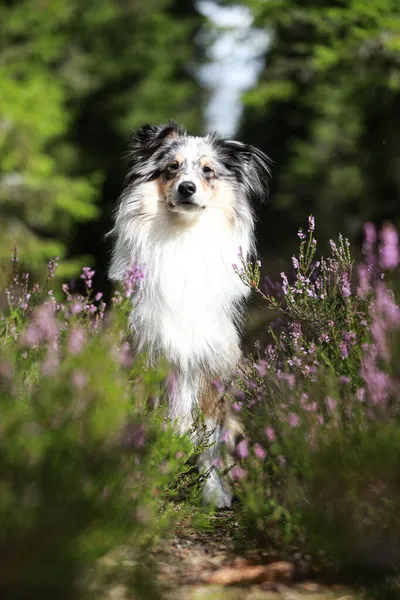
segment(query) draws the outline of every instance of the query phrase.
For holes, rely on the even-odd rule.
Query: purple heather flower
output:
[[[71,305],[70,309],[72,314],[79,314],[83,309],[83,305],[81,301],[77,299],[71,304]]]
[[[102,292],[98,292],[95,296],[95,300],[98,301],[100,301],[103,296],[103,293]]]
[[[242,410],[243,404],[242,402],[235,402],[232,404],[232,408],[237,412],[240,412]]]
[[[299,270],[299,263],[298,259],[294,256],[292,256],[292,260],[293,268],[297,270],[298,268]]]
[[[72,329],[68,339],[68,343],[67,347],[69,352],[72,354],[77,354],[81,352],[85,344],[85,332],[83,328],[79,326],[74,326]]]
[[[302,229],[299,229],[298,232],[298,236],[301,241],[304,241],[306,239],[306,235],[303,233]]]
[[[267,453],[263,447],[260,444],[256,443],[253,449],[255,456],[261,460],[264,460],[267,454]]]
[[[77,369],[73,371],[72,376],[72,382],[74,386],[76,389],[80,390],[84,388],[87,382],[87,376],[84,371],[80,370],[81,369]]]
[[[358,388],[356,394],[358,401],[363,402],[364,402],[365,398],[365,388]]]
[[[400,306],[396,304],[392,293],[387,288],[383,282],[378,282],[375,287],[376,299],[373,307],[374,311],[379,311],[383,316],[389,327],[400,327]]]
[[[345,341],[343,341],[339,343],[339,345],[340,353],[343,360],[348,357],[348,349],[347,345]]]
[[[220,438],[220,441],[223,443],[229,443],[230,441],[230,435],[228,430],[224,430]]]
[[[366,263],[371,266],[375,261],[373,250],[373,248],[377,238],[376,229],[373,223],[367,221],[364,225],[364,234],[363,249],[363,253],[365,257]]]
[[[371,288],[370,285],[370,270],[367,265],[361,264],[358,268],[358,275],[359,285],[357,289],[357,294],[362,298],[364,298]]]
[[[329,396],[325,398],[325,402],[328,409],[331,412],[335,410],[336,406],[337,405],[336,400]]]
[[[342,274],[342,293],[345,298],[350,297],[351,295],[351,291],[348,273],[346,273],[346,272]]]
[[[312,233],[314,231],[315,227],[315,219],[311,214],[308,219],[309,227],[309,232]]]
[[[266,375],[267,369],[267,361],[265,360],[260,360],[259,363],[254,365],[254,366],[258,373],[260,377],[264,377]]]
[[[274,442],[276,439],[276,435],[275,430],[271,427],[267,426],[269,427],[266,427],[264,432],[269,441]]]
[[[242,440],[236,447],[236,451],[239,458],[244,459],[248,457],[248,445],[247,440]]]
[[[95,272],[93,269],[92,271],[90,267],[83,267],[82,272],[80,276],[81,279],[83,279],[88,289],[92,289],[92,281],[94,274],[95,276]]]
[[[333,240],[329,240],[329,242],[331,249],[332,254],[336,254],[337,252],[337,247],[334,241]]]
[[[235,467],[231,469],[230,473],[231,477],[235,480],[239,480],[245,478],[247,474],[247,471],[244,469],[240,467]]]
[[[365,383],[367,388],[369,397],[374,405],[382,405],[386,403],[391,387],[391,380],[389,376],[378,368],[376,364],[377,350],[373,345],[362,361],[362,366],[360,372],[361,377]]]
[[[52,341],[57,335],[59,330],[57,321],[55,317],[53,308],[51,307],[50,303],[46,303],[36,309],[32,321],[24,333],[21,337],[22,344],[28,346],[36,345],[44,341]]]
[[[125,272],[124,279],[124,289],[126,298],[130,298],[134,292],[138,282],[144,279],[144,272],[140,266],[134,265],[135,266],[128,267]]]
[[[48,263],[48,278],[49,280],[53,278],[55,274],[55,272],[58,266],[58,263],[59,257],[55,257],[55,258],[50,260]]]
[[[365,242],[369,244],[369,245],[373,245],[376,241],[377,238],[376,229],[373,223],[367,221],[364,225],[364,232]]]
[[[300,419],[298,415],[296,413],[290,412],[288,418],[289,425],[293,428],[299,427],[300,423]]]
[[[346,385],[350,383],[351,381],[350,377],[343,375],[344,376],[340,376],[339,380],[341,384]]]
[[[170,370],[166,378],[166,385],[168,393],[170,397],[174,395],[175,394],[177,390],[178,380],[178,375],[176,371],[172,370]]]
[[[219,379],[216,379],[212,381],[212,385],[217,391],[221,396],[224,392],[224,386]]]
[[[395,228],[392,224],[385,224],[382,228],[380,232],[379,259],[380,266],[384,269],[395,270],[400,262],[399,241],[397,232]]]

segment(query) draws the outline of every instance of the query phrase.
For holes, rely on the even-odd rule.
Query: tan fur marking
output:
[[[170,191],[173,186],[175,179],[169,179],[167,180],[161,176],[156,181],[160,197],[164,200],[167,198]]]
[[[221,208],[227,219],[229,226],[233,226],[234,220],[234,196],[233,191],[229,184],[224,181],[216,180],[214,190],[213,199],[217,206]]]
[[[232,448],[236,437],[243,434],[243,428],[239,419],[233,415],[228,402],[225,398],[216,388],[212,383],[212,381],[204,377],[201,382],[199,403],[201,412],[205,419],[209,419],[213,421],[218,425],[225,427],[230,433],[230,438],[228,442],[228,447]]]
[[[227,412],[227,404],[225,399],[215,387],[210,380],[204,378],[201,383],[200,394],[200,409],[205,418],[209,418],[220,424],[224,423]]]

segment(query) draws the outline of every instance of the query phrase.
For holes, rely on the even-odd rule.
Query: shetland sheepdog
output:
[[[240,358],[240,327],[242,322],[244,302],[250,291],[235,271],[239,252],[245,262],[255,255],[254,224],[254,203],[266,196],[270,159],[257,148],[237,141],[227,140],[215,133],[202,137],[191,137],[179,123],[171,121],[167,124],[158,126],[146,124],[133,134],[129,148],[128,167],[125,187],[116,210],[113,231],[114,243],[109,273],[110,280],[122,281],[129,267],[137,265],[144,269],[146,275],[139,283],[139,301],[135,303],[130,316],[130,324],[137,351],[146,350],[152,362],[162,355],[173,365],[175,376],[168,394],[168,415],[182,432],[189,431],[198,415],[202,413],[211,444],[200,456],[199,467],[211,471],[203,490],[203,500],[219,508],[230,507],[232,498],[229,487],[214,467],[219,459],[221,438],[232,443],[236,432],[235,422],[215,380],[222,385],[229,383]]]

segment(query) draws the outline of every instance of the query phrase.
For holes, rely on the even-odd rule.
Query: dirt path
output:
[[[189,526],[179,526],[173,539],[163,543],[154,551],[153,555],[157,562],[159,571],[159,582],[166,591],[167,600],[362,600],[362,596],[350,591],[343,586],[328,586],[317,582],[309,559],[297,555],[290,561],[278,562],[280,558],[276,553],[258,549],[244,551],[240,557],[234,550],[234,536],[238,526],[233,512],[225,511],[210,517],[210,528],[197,530]],[[213,580],[221,584],[211,583]]]

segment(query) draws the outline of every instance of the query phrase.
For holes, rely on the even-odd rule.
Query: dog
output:
[[[115,213],[112,234],[115,238],[108,275],[112,281],[122,281],[129,267],[138,265],[145,270],[145,276],[139,283],[139,298],[130,314],[130,326],[137,351],[146,350],[152,363],[162,355],[173,365],[175,376],[168,393],[168,414],[181,432],[189,431],[200,412],[212,444],[199,456],[199,468],[211,472],[203,488],[203,502],[213,504],[218,508],[230,508],[232,499],[231,491],[214,467],[219,461],[221,437],[232,444],[235,436],[235,422],[221,393],[220,385],[227,384],[232,377],[241,355],[239,342],[244,302],[251,292],[235,271],[239,253],[245,262],[255,256],[255,202],[266,197],[271,160],[255,147],[240,142],[225,139],[216,133],[201,137],[190,136],[182,125],[170,120],[167,124],[156,126],[146,124],[133,134],[129,148],[126,182]]]

